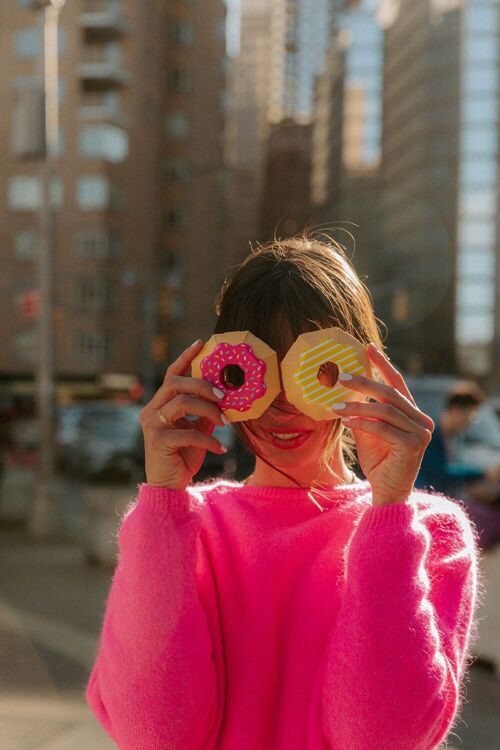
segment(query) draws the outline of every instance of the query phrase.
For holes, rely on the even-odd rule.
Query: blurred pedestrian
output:
[[[485,400],[486,394],[473,382],[462,382],[450,390],[445,406],[436,423],[431,442],[425,452],[415,486],[419,488],[440,492],[449,497],[459,498],[465,505],[479,532],[479,538],[482,549],[490,549],[500,541],[500,465],[487,469],[464,463],[459,457],[454,459],[456,448],[454,442],[467,428],[473,420],[481,403]]]
[[[263,246],[252,252],[220,292],[216,329],[222,348],[204,353],[201,339],[189,346],[167,370],[162,385],[140,413],[145,445],[146,480],[120,526],[118,563],[107,602],[99,649],[85,694],[99,721],[122,750],[198,750],[299,750],[390,748],[435,750],[447,736],[456,719],[474,630],[478,580],[478,553],[468,517],[454,501],[412,489],[434,421],[418,408],[404,380],[385,355],[369,294],[340,245],[304,236]],[[235,423],[255,459],[254,471],[242,482],[223,480],[193,485],[191,481],[208,450],[221,455],[225,449],[213,434],[214,426],[226,423],[232,397],[244,412],[267,391],[263,375],[269,371],[281,390],[260,415]],[[338,393],[346,401],[317,419],[291,403],[296,392],[280,380],[282,357],[307,331],[321,335],[308,352],[308,367],[319,379],[304,390],[325,388],[320,397],[328,401],[339,375]],[[239,386],[221,379],[227,356],[247,368]],[[187,375],[198,354],[207,361],[206,380]],[[351,349],[336,343],[339,329],[352,337]],[[253,345],[236,343],[249,329],[258,340]],[[364,480],[352,471],[354,443]],[[265,365],[256,350],[274,350]]]

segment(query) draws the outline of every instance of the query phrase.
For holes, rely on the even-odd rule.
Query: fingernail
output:
[[[228,449],[227,447],[221,444],[221,449],[222,453],[227,453]]]
[[[217,398],[222,399],[225,395],[224,391],[216,387],[215,387],[212,389],[214,394]]]
[[[202,340],[199,338],[191,344],[189,348],[192,348],[200,344]]]
[[[339,403],[334,403],[331,408],[336,410],[340,410],[345,408],[346,404],[345,402],[337,402]]]
[[[229,419],[226,417],[224,413],[221,414],[221,419],[225,425],[229,425],[230,423]]]
[[[340,373],[338,376],[338,380],[345,381],[351,380],[353,376],[349,373]]]

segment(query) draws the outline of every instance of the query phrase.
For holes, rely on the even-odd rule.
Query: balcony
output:
[[[78,74],[85,90],[99,90],[122,87],[127,85],[131,79],[130,73],[124,70],[121,60],[120,50],[117,45],[111,45],[97,44],[84,46],[82,61],[78,67]]]
[[[130,126],[130,117],[121,110],[119,97],[120,97],[119,91],[101,91],[90,90],[82,93],[82,100],[78,112],[79,118],[83,121],[103,121],[125,127]]]
[[[130,24],[124,16],[120,2],[116,0],[85,0],[83,5],[84,11],[78,15],[78,21],[80,26],[89,37],[105,39],[124,35],[130,33]]]

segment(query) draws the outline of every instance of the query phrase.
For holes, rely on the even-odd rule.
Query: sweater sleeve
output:
[[[123,519],[118,536],[119,550],[118,561],[108,596],[97,656],[86,690],[86,700],[101,724],[122,750],[199,750],[214,747],[221,715],[221,676],[216,669],[210,628],[201,601],[196,575],[196,551],[201,521],[200,513],[191,506],[190,494],[141,484],[137,502]]]
[[[477,636],[474,616],[477,597],[478,551],[470,522],[456,502],[440,497],[438,512],[435,506],[420,513],[416,502],[369,507],[361,517],[346,549],[343,596],[333,629],[330,634],[322,666],[322,710],[323,730],[331,748],[394,750],[431,750],[441,743],[453,725],[462,703],[461,686],[472,638]]]

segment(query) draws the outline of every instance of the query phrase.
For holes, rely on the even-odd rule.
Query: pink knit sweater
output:
[[[457,719],[464,697],[465,670],[471,660],[470,645],[477,636],[475,609],[482,583],[478,577],[479,553],[475,529],[457,501],[415,490],[408,502],[372,507],[369,482],[331,488],[321,502],[329,509],[322,514],[301,489],[249,487],[221,481],[180,492],[140,484],[138,498],[125,515],[119,533],[119,557],[108,598],[97,658],[86,691],[87,701],[104,728],[122,750],[432,750],[442,742]]]

